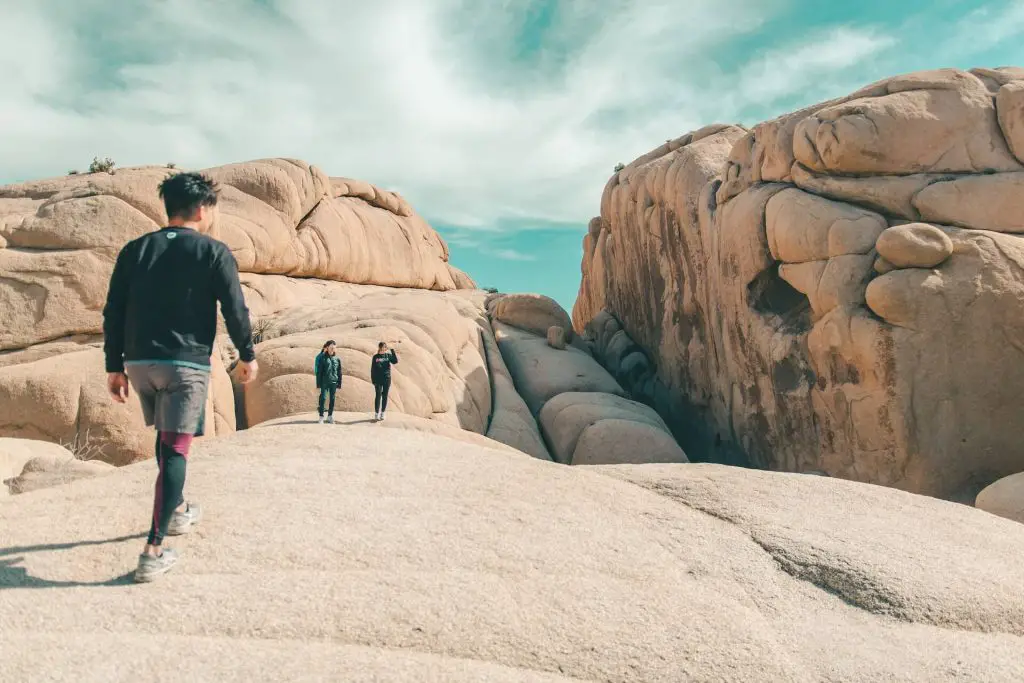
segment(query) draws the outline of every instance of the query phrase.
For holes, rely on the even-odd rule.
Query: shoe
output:
[[[326,421],[327,421],[328,424],[334,424],[334,420],[333,416],[328,416]]]
[[[169,536],[181,535],[189,533],[192,529],[200,520],[202,516],[202,512],[201,508],[198,504],[188,503],[184,511],[173,513],[169,523],[166,534]]]
[[[154,556],[146,554],[140,555],[138,565],[134,575],[134,581],[141,583],[150,582],[168,572],[177,563],[178,557],[177,553],[173,550],[169,548],[164,548],[160,556]]]
[[[381,412],[378,419],[380,420],[378,421],[384,421],[385,419],[385,413]]]
[[[320,415],[318,419],[318,424],[324,424],[325,420],[324,416]]]

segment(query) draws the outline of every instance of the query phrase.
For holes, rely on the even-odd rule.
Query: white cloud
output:
[[[431,220],[464,225],[494,225],[499,219],[522,218],[583,223],[598,210],[600,193],[616,161],[627,161],[670,138],[709,122],[709,115],[737,116],[745,105],[794,93],[832,71],[849,68],[887,46],[884,36],[845,28],[802,45],[765,54],[740,71],[740,87],[732,80],[710,86],[698,76],[714,75],[716,50],[728,39],[754,30],[784,0],[692,0],[685,10],[674,0],[562,0],[544,39],[545,48],[518,66],[511,62],[517,30],[544,1],[406,0],[351,1],[281,0],[275,3],[235,0],[166,0],[115,7],[100,0],[35,0],[4,11],[5,40],[0,42],[0,70],[14,79],[0,87],[0,181],[57,174],[86,165],[94,155],[111,156],[123,165],[175,161],[179,166],[200,167],[266,156],[304,157],[332,174],[359,177],[397,189]]]

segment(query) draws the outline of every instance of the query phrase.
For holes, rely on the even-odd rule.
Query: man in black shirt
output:
[[[245,383],[255,378],[257,371],[249,314],[239,282],[237,262],[226,245],[206,235],[216,215],[217,187],[213,181],[197,173],[180,173],[165,180],[159,188],[169,220],[169,226],[128,243],[118,255],[112,275],[104,315],[105,352],[108,390],[115,402],[125,403],[129,394],[129,381],[139,396],[146,423],[157,428],[156,455],[159,470],[150,532],[135,574],[136,581],[151,581],[168,571],[177,561],[177,553],[161,546],[164,536],[188,533],[201,518],[200,507],[182,498],[188,452],[193,436],[202,436],[218,301],[230,336],[239,353],[239,378]]]

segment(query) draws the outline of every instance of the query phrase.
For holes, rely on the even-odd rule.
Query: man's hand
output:
[[[107,373],[107,385],[108,391],[113,401],[123,404],[126,403],[129,393],[129,382],[125,373],[121,372]]]
[[[238,361],[238,377],[242,384],[246,384],[252,381],[257,377],[258,371],[258,364],[255,359],[251,362]]]

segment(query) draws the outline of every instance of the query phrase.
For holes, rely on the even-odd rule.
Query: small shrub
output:
[[[91,430],[87,430],[83,435],[80,431],[76,431],[73,440],[66,442],[60,442],[60,445],[70,451],[76,459],[85,461],[97,459],[104,455],[104,445],[91,441]]]
[[[177,167],[176,163],[172,162],[168,162],[165,166],[169,169],[176,169]]]
[[[619,163],[614,167],[614,172],[617,173],[621,171],[625,168],[625,164]]]
[[[71,176],[72,175],[78,175],[80,171],[76,170],[71,170],[69,171],[68,171],[67,175]]]
[[[491,294],[495,294],[499,293],[499,289],[492,287],[485,287],[484,290],[485,291]]]
[[[96,173],[105,172],[113,175],[115,172],[115,161],[108,157],[102,160],[95,156],[89,167],[89,173]]]
[[[252,340],[254,344],[260,344],[271,325],[271,320],[266,317],[261,317],[252,322]]]

